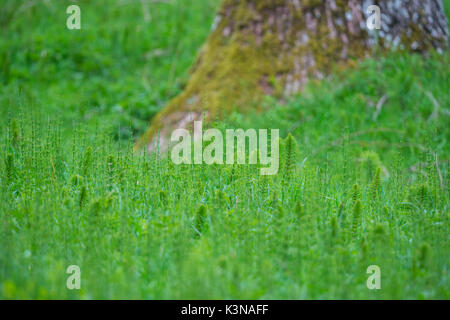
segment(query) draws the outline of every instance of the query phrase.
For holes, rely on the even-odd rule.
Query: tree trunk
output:
[[[194,120],[221,118],[234,109],[245,111],[257,107],[262,95],[272,95],[279,98],[300,92],[308,79],[319,79],[330,74],[333,66],[345,68],[372,54],[375,46],[382,50],[396,47],[423,53],[432,48],[442,51],[447,50],[448,32],[447,20],[441,0],[406,0],[384,1],[332,0],[223,0],[213,25],[213,30],[200,52],[192,69],[192,75],[183,92],[172,100],[153,120],[149,129],[136,144],[136,148],[147,147],[150,152],[158,142],[162,150],[166,149],[172,129],[189,127]],[[381,30],[368,30],[366,20],[373,14],[367,12],[367,6],[377,4],[381,10]]]

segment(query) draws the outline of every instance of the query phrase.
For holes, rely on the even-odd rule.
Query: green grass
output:
[[[140,1],[77,0],[81,10],[81,30],[69,31],[66,27],[66,8],[74,1],[32,1],[2,0],[0,7],[0,16],[11,16],[2,12],[15,12],[11,20],[5,19],[6,26],[0,23],[0,105],[4,106],[0,112],[1,118],[12,108],[17,107],[17,101],[9,101],[21,92],[21,101],[28,109],[36,105],[47,113],[59,113],[64,123],[80,122],[93,124],[97,121],[110,123],[111,133],[118,139],[127,139],[134,135],[139,135],[147,129],[149,119],[173,97],[181,91],[196,53],[208,35],[211,27],[218,1],[205,0],[187,1],[149,2],[144,10]],[[144,11],[148,12],[149,18],[145,19]]]
[[[150,3],[152,21],[144,23],[141,4],[104,6],[108,1],[79,1],[82,11],[82,32],[65,30],[65,2],[30,7],[1,27],[0,65],[0,298],[98,299],[103,298],[187,299],[206,298],[265,299],[430,299],[449,299],[448,263],[449,259],[448,160],[449,53],[424,57],[398,53],[362,63],[357,69],[336,74],[332,79],[311,83],[302,94],[282,104],[267,97],[263,114],[233,115],[224,122],[213,124],[220,128],[279,128],[282,137],[281,166],[278,176],[261,176],[256,165],[175,165],[165,157],[132,154],[132,143],[156,111],[181,90],[196,51],[208,33],[217,1]],[[81,268],[81,290],[66,289],[66,267],[76,264]],[[381,267],[381,290],[369,290],[366,286],[368,265]],[[146,60],[145,54],[158,49],[168,52]],[[375,120],[376,105],[384,95],[388,97]]]

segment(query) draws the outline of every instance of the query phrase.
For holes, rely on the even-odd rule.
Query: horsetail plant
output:
[[[361,224],[362,204],[361,200],[358,199],[355,203],[353,210],[353,216],[352,233],[353,239],[356,239],[358,230]]]
[[[293,173],[295,166],[296,154],[297,144],[295,140],[291,134],[289,133],[286,139],[285,140],[285,149],[286,147],[284,166],[284,180],[286,184],[290,179]]]
[[[377,198],[379,193],[379,191],[381,184],[381,172],[382,172],[380,167],[377,167],[375,173],[372,183],[371,188],[371,193],[372,199],[374,202]]]
[[[194,228],[197,235],[197,236],[201,236],[204,230],[204,224],[206,223],[207,211],[206,206],[202,204],[199,208],[196,215],[195,220],[195,228]]]

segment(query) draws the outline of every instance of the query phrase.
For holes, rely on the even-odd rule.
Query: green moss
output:
[[[232,23],[223,19],[218,27],[210,36],[207,42],[201,51],[193,68],[191,78],[183,92],[169,103],[164,110],[157,115],[152,126],[136,145],[140,147],[151,141],[151,140],[161,126],[162,122],[166,124],[171,122],[171,116],[176,112],[188,112],[193,110],[206,111],[208,120],[222,117],[236,108],[243,110],[257,107],[263,94],[268,91],[272,94],[279,94],[270,84],[263,82],[264,77],[268,77],[275,74],[281,70],[279,63],[274,63],[277,59],[277,49],[281,46],[276,36],[266,33],[260,45],[257,44],[254,35],[244,32],[235,32],[228,38],[223,36],[225,28],[231,28]],[[238,16],[241,16],[241,25],[254,18],[250,10],[244,10],[242,3],[238,8]]]

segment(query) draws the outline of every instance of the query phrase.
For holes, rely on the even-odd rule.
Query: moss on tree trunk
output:
[[[183,92],[172,100],[153,120],[149,129],[136,144],[137,149],[146,146],[150,152],[158,142],[162,150],[166,149],[172,129],[189,127],[192,122],[204,118],[208,120],[224,117],[234,109],[244,112],[250,109],[257,109],[262,95],[272,95],[280,98],[300,92],[308,79],[319,79],[329,74],[334,66],[345,68],[372,54],[375,46],[382,50],[395,47],[424,53],[431,48],[447,51],[448,30],[446,18],[441,0],[399,0],[393,1],[319,0],[223,0],[215,20],[212,32],[199,53],[191,72],[191,76]],[[366,21],[369,15],[366,10],[370,4],[377,4],[381,10],[381,29],[372,31],[367,30]]]

